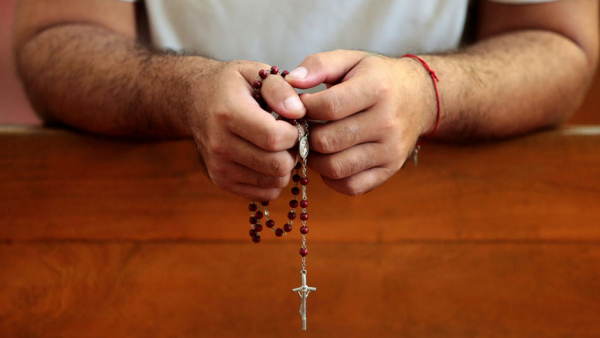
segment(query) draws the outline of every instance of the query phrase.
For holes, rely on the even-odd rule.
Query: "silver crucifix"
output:
[[[291,290],[298,293],[302,301],[301,303],[299,312],[302,317],[302,330],[306,330],[306,300],[308,296],[311,291],[316,291],[316,288],[307,286],[306,281],[306,270],[301,271],[302,281],[302,286]]]

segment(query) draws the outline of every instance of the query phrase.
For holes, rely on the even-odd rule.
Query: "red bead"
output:
[[[272,66],[270,70],[271,74],[277,74],[279,71],[278,67],[276,66]]]
[[[289,206],[292,208],[297,208],[298,206],[299,205],[297,200],[292,200],[289,202]]]
[[[257,235],[257,236],[252,237],[252,241],[255,243],[259,243],[261,239],[261,237]]]
[[[284,229],[278,228],[275,230],[275,234],[277,237],[281,237],[282,236],[284,231],[282,230]]]
[[[281,76],[285,78],[285,75],[286,77],[289,73],[289,71],[285,70],[281,73]]]
[[[297,163],[294,168],[296,170],[302,169],[301,168],[302,164],[300,163],[302,162],[297,162]]]
[[[305,185],[307,185],[309,181],[307,177],[303,177],[300,181],[300,184]]]
[[[297,175],[299,174],[294,174],[292,178],[293,182],[297,182],[296,183],[300,181],[301,180],[301,176]]]
[[[308,220],[309,216],[307,213],[301,213],[300,218],[300,219],[304,221]]]
[[[254,229],[250,229],[249,234],[251,237],[257,236],[256,235],[256,231]]]
[[[260,101],[262,98],[261,94],[258,93],[254,93],[253,96],[254,97],[256,101]]]
[[[250,217],[249,220],[250,224],[255,224],[257,223],[257,219],[254,217]]]
[[[269,205],[269,201],[262,201],[259,203],[263,206],[268,206]]]
[[[307,255],[308,253],[308,249],[306,248],[301,248],[299,252],[302,257],[303,255],[303,257]]]
[[[272,228],[274,226],[275,222],[272,220],[267,220],[266,225],[268,228]]]
[[[290,119],[289,123],[295,126],[296,124],[297,126],[297,120],[295,119]]]
[[[307,208],[309,204],[307,200],[301,200],[300,202],[300,206],[303,208]]]
[[[262,82],[257,80],[255,80],[252,85],[255,88],[260,88],[262,86]]]
[[[260,78],[265,79],[268,75],[267,71],[263,70],[260,70],[258,74],[259,74]]]
[[[293,187],[291,190],[291,191],[293,195],[297,195],[301,192],[300,191],[298,187]]]
[[[290,211],[287,216],[289,218],[287,219],[294,220],[296,217],[296,213],[295,213],[291,211]]]
[[[283,228],[285,232],[291,232],[292,230],[292,224],[288,223],[286,223]]]
[[[262,231],[263,229],[262,225],[258,224],[254,225],[254,229],[256,233],[257,231],[257,233]]]
[[[300,233],[303,234],[307,234],[309,232],[309,228],[305,226],[302,226],[300,229]]]
[[[257,211],[255,214],[255,218],[258,219],[262,219],[263,217],[263,213],[261,211]]]
[[[256,211],[258,208],[256,204],[252,203],[250,203],[248,209],[251,211]]]

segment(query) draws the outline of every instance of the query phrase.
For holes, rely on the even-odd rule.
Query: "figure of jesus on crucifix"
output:
[[[307,286],[306,281],[306,272],[304,269],[301,273],[302,277],[302,286],[291,290],[298,293],[301,299],[301,303],[299,312],[302,317],[302,330],[306,330],[306,300],[308,296],[311,291],[316,291],[316,288]]]

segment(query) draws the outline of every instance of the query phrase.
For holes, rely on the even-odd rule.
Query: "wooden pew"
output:
[[[600,328],[600,127],[569,126],[505,141],[473,145],[428,144],[420,154],[418,167],[408,164],[385,185],[368,194],[353,198],[340,195],[325,187],[314,173],[309,173],[310,224],[308,267],[310,285],[318,288],[308,299],[308,332],[300,332],[299,297],[290,290],[300,285],[300,236],[296,229],[283,239],[266,232],[260,245],[250,242],[247,201],[215,188],[203,173],[191,141],[153,142],[119,141],[61,130],[2,126],[0,130],[0,337],[539,337],[599,337]],[[286,192],[271,208],[276,220],[282,222],[290,195]]]

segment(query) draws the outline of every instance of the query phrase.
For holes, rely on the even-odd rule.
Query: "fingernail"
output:
[[[304,67],[298,67],[290,72],[288,75],[289,76],[293,77],[291,78],[301,79],[305,78],[307,75],[307,69]]]
[[[302,110],[303,106],[303,105],[300,99],[296,96],[292,96],[285,99],[284,103],[284,107],[288,110],[294,111],[298,111]]]

